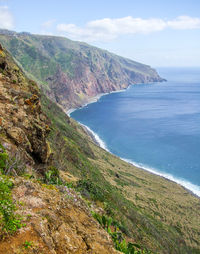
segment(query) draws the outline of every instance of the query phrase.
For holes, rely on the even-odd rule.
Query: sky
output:
[[[64,36],[72,40],[83,41],[100,48],[106,49],[117,54],[154,67],[166,66],[187,67],[200,66],[200,0],[95,0],[0,0],[0,28],[3,28],[20,32],[24,31],[37,34],[55,35]]]

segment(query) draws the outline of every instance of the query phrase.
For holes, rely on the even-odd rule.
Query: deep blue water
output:
[[[160,75],[168,80],[167,82],[148,84],[141,84],[130,86],[127,90],[117,93],[113,93],[103,96],[98,101],[71,113],[71,117],[87,126],[97,134],[105,143],[108,150],[117,155],[147,169],[155,171],[182,184],[186,187],[192,190],[198,195],[200,195],[200,68],[162,68],[157,70]]]

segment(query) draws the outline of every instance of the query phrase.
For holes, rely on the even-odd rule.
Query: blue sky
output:
[[[0,0],[0,28],[6,28],[20,32],[27,31],[32,33],[58,35],[65,36],[71,39],[88,42],[88,43],[140,62],[148,64],[154,67],[163,66],[200,66],[200,0],[114,0],[102,0],[98,1],[90,0],[15,0]]]

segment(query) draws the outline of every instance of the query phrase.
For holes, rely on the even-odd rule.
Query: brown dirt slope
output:
[[[23,254],[27,253],[50,254],[65,254],[69,253],[86,254],[102,254],[121,253],[113,249],[112,241],[107,233],[92,217],[87,207],[81,198],[74,191],[69,188],[63,187],[57,188],[53,186],[42,185],[37,182],[18,177],[15,181],[15,187],[13,190],[13,196],[16,201],[21,203],[20,204],[17,211],[24,219],[26,226],[19,230],[16,235],[7,237],[6,239],[0,242],[0,254]],[[29,247],[25,248],[26,241],[30,243]]]

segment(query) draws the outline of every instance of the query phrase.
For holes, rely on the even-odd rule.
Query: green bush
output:
[[[6,163],[8,159],[8,155],[5,150],[3,146],[0,144],[0,170],[3,174],[3,170],[4,171],[6,167]]]
[[[91,181],[92,180],[87,179],[85,180],[79,180],[77,183],[76,189],[84,196],[87,198],[89,198],[95,201],[98,200],[102,202],[104,201],[105,197],[105,191],[99,186]]]
[[[92,211],[92,215],[99,223],[108,233],[111,237],[112,239],[116,250],[118,250],[126,254],[150,254],[151,252],[147,250],[142,250],[140,245],[129,242],[127,243],[123,236],[122,232],[120,232],[118,227],[119,223],[114,220],[110,217],[105,216]],[[114,227],[114,231],[111,230],[111,226]]]
[[[47,172],[46,170],[44,177],[44,181],[46,184],[50,184],[61,185],[63,184],[63,182],[60,178],[59,171],[56,167],[52,166],[51,166]]]
[[[20,219],[19,218],[15,213],[16,208],[14,203],[13,202],[11,194],[11,190],[13,186],[13,184],[11,180],[6,176],[2,175],[0,175],[0,224],[3,231],[12,233],[16,231],[17,229],[21,227]]]

